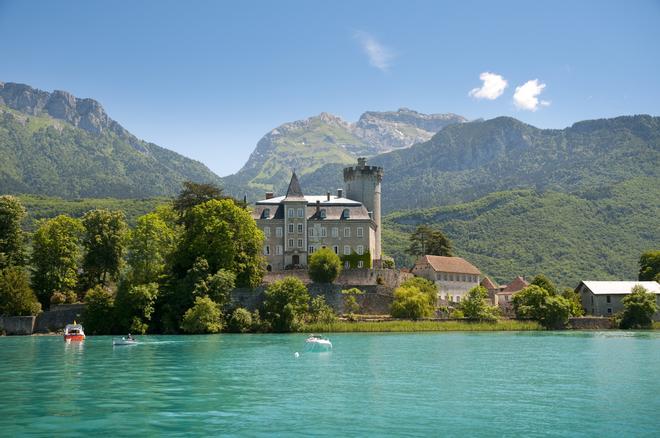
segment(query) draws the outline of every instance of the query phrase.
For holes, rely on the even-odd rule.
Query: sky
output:
[[[239,171],[262,136],[280,124],[328,112],[353,122],[366,110],[385,111],[405,107],[427,113],[456,113],[471,119],[511,116],[541,128],[563,128],[581,120],[632,114],[660,115],[660,0],[614,1],[325,1],[81,1],[0,0],[0,81],[24,83],[48,91],[57,89],[100,101],[107,113],[135,135],[200,161],[221,176]]]

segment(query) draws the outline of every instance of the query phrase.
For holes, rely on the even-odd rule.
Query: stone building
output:
[[[459,303],[471,288],[479,285],[481,273],[476,267],[461,257],[450,257],[429,255],[425,255],[418,259],[411,271],[414,275],[425,278],[434,282],[438,288],[439,292],[439,298],[449,302]]]
[[[266,193],[265,199],[256,203],[252,214],[259,228],[264,232],[265,238],[263,253],[267,262],[267,270],[272,271],[307,267],[309,255],[321,248],[330,248],[341,258],[345,268],[367,268],[380,265],[381,255],[381,183],[384,170],[379,167],[366,165],[366,159],[359,157],[357,166],[348,167],[343,170],[344,188],[337,190],[336,196],[331,194],[311,196],[304,194],[294,171],[285,196],[275,197],[272,192]]]
[[[513,296],[528,286],[530,285],[522,276],[518,276],[510,283],[502,288],[494,294],[494,299],[493,304],[500,307],[500,308],[505,315],[512,313],[513,309]]]
[[[623,305],[622,300],[625,296],[630,294],[635,286],[640,285],[644,287],[647,291],[656,295],[656,303],[660,309],[660,284],[654,281],[582,281],[575,290],[579,295],[583,306],[587,315],[598,316],[611,316],[623,310]],[[660,310],[654,314],[654,320],[660,320]]]

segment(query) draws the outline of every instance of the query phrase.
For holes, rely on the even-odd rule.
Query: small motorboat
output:
[[[85,336],[84,331],[82,325],[78,324],[74,320],[73,324],[68,324],[65,326],[64,333],[63,337],[66,342],[77,341],[85,341]]]
[[[330,340],[325,337],[312,334],[306,339],[304,352],[327,352],[332,351],[332,344]]]
[[[129,335],[130,336],[124,337],[119,337],[113,338],[113,346],[124,346],[137,345],[138,343],[136,339]]]

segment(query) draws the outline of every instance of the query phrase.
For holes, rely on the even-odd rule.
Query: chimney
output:
[[[265,195],[266,199],[272,199],[274,196],[274,192],[270,191],[268,192],[266,192]]]
[[[319,215],[320,211],[320,200],[317,199],[316,202],[316,214]]]
[[[328,190],[327,195],[327,200],[329,203],[330,199],[330,193]]]
[[[343,198],[343,189],[339,188],[337,191],[337,197],[339,198]]]

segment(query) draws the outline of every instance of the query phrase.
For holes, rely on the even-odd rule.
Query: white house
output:
[[[622,300],[625,296],[630,294],[633,288],[638,285],[643,286],[647,291],[656,295],[656,302],[660,308],[660,284],[654,281],[582,281],[575,290],[580,295],[581,301],[587,315],[602,316],[610,316],[623,310],[623,305]],[[655,321],[660,320],[660,310],[653,316]]]
[[[460,302],[470,289],[479,285],[481,272],[473,265],[461,257],[451,257],[426,255],[419,258],[416,262],[411,272],[415,275],[425,278],[434,282],[439,290],[439,298],[443,299],[449,302]]]

